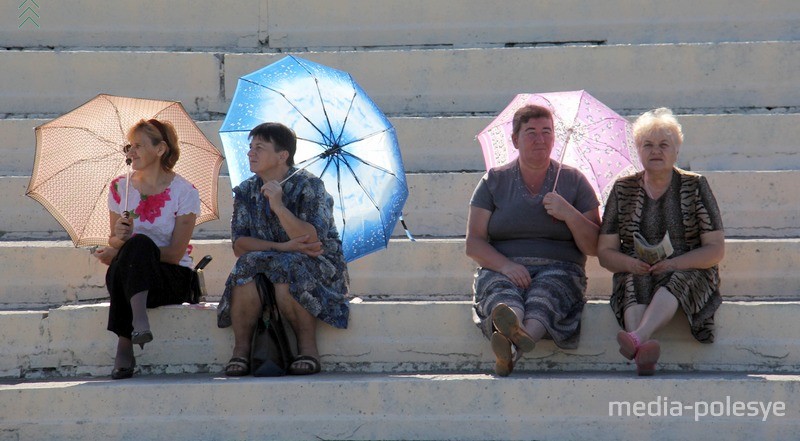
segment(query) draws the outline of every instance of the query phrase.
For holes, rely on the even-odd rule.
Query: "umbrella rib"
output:
[[[319,86],[319,79],[302,63],[296,58],[292,57],[306,72],[311,78],[314,78],[314,84],[317,88],[317,96],[319,97],[319,101],[322,105],[322,111],[325,115],[325,122],[328,123],[328,132],[330,135],[330,139],[327,144],[330,145],[337,145],[341,136],[341,131],[338,137],[334,136],[330,116],[328,116],[328,109],[325,105],[325,101],[322,97],[322,90]],[[342,131],[344,131],[344,127],[347,122],[347,117],[346,115],[344,121],[342,124]],[[350,106],[352,107],[355,96],[354,92],[353,97],[350,101]],[[348,74],[351,83],[353,82],[353,78]],[[348,115],[350,111],[348,108]]]
[[[338,156],[333,158],[336,162],[336,167],[337,189],[339,200],[339,210],[341,214],[342,222],[342,230],[340,239],[344,245],[344,237],[347,230],[347,220],[345,214],[344,198],[343,195],[341,181],[341,173],[339,161]]]
[[[367,190],[367,189],[361,182],[357,175],[351,167],[349,163],[343,159],[340,159],[341,161],[350,172],[354,179],[361,189],[362,189],[369,199],[374,207],[380,212],[380,207],[372,197],[372,196]],[[355,159],[360,159],[354,156],[353,156]]]
[[[104,97],[109,103],[113,108],[116,115],[115,121],[117,122],[117,126],[122,139],[126,138],[125,137],[125,133],[124,129],[121,124],[122,124],[122,120],[119,108],[114,102],[106,97]]]
[[[255,82],[247,79],[241,79],[241,80],[274,92],[282,97],[288,104],[294,108],[297,113],[305,119],[324,139],[328,138],[323,131],[319,128],[302,112],[295,105],[284,93],[277,90],[273,88]]]
[[[381,171],[394,177],[398,177],[396,173],[378,165],[371,163],[357,156],[345,151],[341,151],[340,155],[346,155],[360,162],[365,165],[373,168],[377,170]]]
[[[346,143],[340,144],[340,147],[344,148],[345,147],[358,142],[363,141],[371,137],[380,135],[390,130],[390,128],[383,128],[378,131],[368,134],[357,139],[355,139]]]
[[[88,133],[92,135],[97,139],[103,142],[114,145],[119,145],[115,141],[102,136],[91,130],[85,127],[65,126],[48,126],[47,129],[49,131],[56,129],[69,129],[82,131]]]
[[[64,168],[55,173],[50,177],[39,182],[36,188],[38,188],[61,175],[63,173],[70,169],[77,164],[90,163],[103,161],[112,155],[118,152],[113,152],[102,156],[78,161],[74,163],[70,164],[70,166]]]
[[[353,95],[350,100],[348,108],[346,113],[339,133],[336,137],[336,144],[342,147],[341,140],[351,112],[353,108],[353,105],[358,94],[356,90],[355,83],[351,75],[348,74],[348,78],[350,79],[351,85],[353,88]]]

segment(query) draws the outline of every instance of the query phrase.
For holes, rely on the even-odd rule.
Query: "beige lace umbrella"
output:
[[[106,245],[110,233],[107,201],[110,182],[116,177],[125,174],[129,171],[122,148],[128,143],[126,136],[128,129],[142,119],[167,120],[174,125],[179,139],[180,157],[173,171],[184,177],[198,189],[201,201],[201,212],[197,219],[198,224],[218,218],[217,185],[220,168],[224,159],[217,149],[203,134],[179,102],[121,97],[101,94],[77,108],[35,129],[36,141],[36,153],[32,176],[26,194],[41,203],[67,231],[76,246]]]

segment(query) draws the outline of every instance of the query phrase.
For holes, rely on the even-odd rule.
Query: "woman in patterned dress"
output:
[[[585,302],[586,277],[584,268],[587,255],[595,255],[600,221],[598,211],[599,203],[589,182],[577,169],[563,165],[559,176],[558,193],[552,192],[559,164],[550,158],[555,139],[552,113],[547,108],[526,105],[514,114],[512,140],[519,153],[518,159],[506,165],[494,168],[485,174],[477,186],[470,202],[465,252],[480,266],[475,274],[473,316],[476,323],[490,340],[495,357],[495,373],[500,376],[510,375],[517,357],[534,349],[535,342],[545,337],[551,338],[561,348],[577,348],[580,331],[580,320]]]
[[[598,255],[601,266],[614,273],[610,304],[622,329],[617,335],[620,353],[628,359],[635,359],[639,375],[653,375],[660,352],[660,343],[651,336],[668,323],[679,308],[686,314],[693,336],[702,343],[713,343],[714,314],[721,302],[718,266],[724,255],[724,235],[721,217],[714,195],[704,177],[675,167],[683,136],[680,125],[669,109],[661,108],[642,114],[634,124],[634,137],[644,171],[618,180],[609,196],[605,209],[598,245]],[[647,263],[636,256],[633,236],[640,233],[649,244],[659,244],[667,234],[675,253],[656,262]]]
[[[121,176],[111,181],[108,204],[110,212],[111,235],[108,246],[94,252],[94,256],[109,266],[106,276],[106,284],[110,294],[108,329],[118,335],[118,341],[112,379],[130,378],[134,372],[135,363],[133,344],[143,346],[153,340],[146,309],[189,301],[192,273],[189,245],[196,219],[201,211],[199,194],[193,185],[172,170],[180,155],[177,133],[169,122],[152,119],[141,121],[131,128],[127,137],[131,144],[125,148],[133,172],[129,177]]]
[[[234,209],[232,221],[232,246],[238,259],[228,279],[218,310],[218,327],[233,326],[235,342],[232,357],[225,370],[227,376],[241,376],[250,373],[250,353],[251,339],[255,326],[263,311],[262,304],[254,279],[257,274],[265,274],[274,287],[279,310],[296,335],[299,355],[290,365],[288,373],[297,375],[318,373],[321,369],[316,341],[317,319],[337,328],[347,328],[349,312],[347,299],[349,279],[341,244],[332,214],[333,199],[326,191],[323,182],[311,173],[293,168],[296,139],[292,130],[280,123],[263,123],[250,131],[249,169],[256,174],[234,188]]]

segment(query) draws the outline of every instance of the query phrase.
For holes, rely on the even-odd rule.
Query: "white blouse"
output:
[[[118,177],[111,182],[109,190],[108,202],[109,210],[120,215],[125,211],[125,199],[127,195],[127,208],[134,222],[133,234],[144,234],[151,238],[157,246],[164,247],[170,244],[177,217],[191,213],[199,216],[201,212],[199,193],[193,185],[181,176],[176,175],[168,187],[162,192],[156,195],[143,195],[131,185],[127,188],[129,194],[126,195],[126,175]],[[190,245],[179,264],[190,268],[193,259],[189,255],[192,247]]]

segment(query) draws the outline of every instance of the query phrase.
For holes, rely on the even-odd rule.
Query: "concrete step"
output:
[[[464,239],[421,239],[413,243],[407,240],[391,240],[389,248],[349,263],[351,295],[373,300],[471,300],[475,264],[464,253]],[[71,241],[0,242],[0,308],[37,308],[108,299],[105,284],[105,268],[84,249],[73,248]],[[767,239],[747,240],[727,239],[725,259],[721,262],[722,292],[726,299],[765,300],[800,300],[800,275],[796,270],[800,265],[800,239]],[[195,240],[195,256],[213,255],[214,259],[204,272],[210,301],[218,301],[224,289],[224,284],[235,261],[229,240]],[[588,297],[596,299],[607,299],[611,289],[611,273],[600,267],[595,257],[587,261]]]
[[[349,71],[385,113],[430,114],[468,112],[498,112],[518,93],[584,89],[613,109],[649,109],[655,106],[665,106],[677,109],[730,109],[795,106],[800,95],[791,73],[800,70],[800,57],[796,57],[800,41],[786,42],[589,46],[530,48],[466,49],[319,53],[300,54],[316,62]],[[225,58],[224,75],[226,92],[234,90],[239,77],[262,67],[283,56],[279,54],[227,54]],[[774,69],[762,69],[767,64]]]
[[[800,185],[800,170],[787,171],[729,171],[701,172],[709,181],[721,210],[726,233],[730,237],[800,237],[800,213],[795,205],[796,197],[783,190]],[[423,237],[461,236],[465,235],[469,200],[483,172],[466,173],[437,173],[407,174],[409,196],[403,211],[406,222],[413,233]],[[1,239],[8,240],[32,238],[64,239],[68,237],[63,228],[43,206],[25,194],[30,177],[24,176],[0,176],[0,203],[13,209],[0,212]],[[195,238],[218,238],[230,236],[230,220],[232,213],[232,194],[228,177],[221,176],[218,185],[219,219],[199,225],[195,231]],[[405,236],[403,230],[399,225],[394,232],[394,236]]]
[[[737,109],[791,108],[797,104],[800,94],[792,75],[800,69],[800,57],[796,57],[800,42],[777,42],[590,46],[421,50],[389,50],[301,53],[310,60],[349,72],[386,114],[497,113],[518,93],[586,89],[611,108],[633,113],[656,106],[668,106],[680,111],[691,108],[693,113],[739,113]],[[0,83],[5,85],[0,94],[0,114],[61,114],[102,93],[180,100],[190,113],[226,112],[239,77],[277,60],[285,54],[230,54],[178,52],[49,52],[22,51],[0,53],[4,68],[0,73]],[[62,75],[41,75],[42,72],[58,72]]]
[[[799,421],[796,409],[800,405],[798,376],[684,373],[663,375],[640,381],[627,374],[603,373],[557,374],[524,374],[501,379],[485,374],[417,374],[405,375],[321,374],[313,377],[251,378],[232,379],[208,375],[140,377],[125,381],[91,380],[30,381],[0,384],[1,429],[5,439],[51,439],[83,441],[114,439],[162,440],[279,439],[425,440],[442,439],[477,440],[545,440],[590,439],[599,441],[698,439],[698,434],[707,434],[704,439],[761,440],[794,439]]]
[[[277,2],[269,5],[269,47],[284,48],[370,46],[427,45],[474,46],[483,45],[523,45],[559,42],[644,43],[779,40],[794,40],[800,16],[795,4],[787,0],[772,2],[766,8],[740,3],[735,5],[717,0],[701,3],[681,0],[645,8],[632,8],[624,1],[588,2],[557,2],[515,0],[492,4],[478,0],[427,2],[423,0],[374,3],[363,0],[349,0],[339,3],[337,8],[319,8],[321,0],[305,0],[291,3]]]
[[[800,157],[793,134],[800,121],[800,113],[785,114],[678,115],[685,135],[685,143],[681,150],[678,165],[686,169],[723,171],[730,170],[800,170]],[[483,155],[475,136],[492,121],[494,117],[394,117],[390,119],[397,131],[406,172],[455,171],[477,171],[485,169]],[[0,133],[5,134],[0,141],[0,150],[4,158],[0,166],[0,176],[26,176],[31,174],[35,153],[34,127],[47,123],[48,119],[0,119]],[[218,133],[222,121],[198,121],[198,126],[219,149],[223,148]],[[223,165],[222,173],[227,174],[227,166]]]
[[[493,372],[494,358],[489,343],[473,323],[471,302],[352,302],[349,328],[343,331],[320,323],[317,335],[323,365],[326,371],[347,372]],[[716,313],[716,341],[709,345],[700,344],[691,336],[684,314],[677,314],[669,326],[654,336],[662,341],[661,369],[672,371],[731,371],[755,373],[791,373],[800,370],[800,347],[794,318],[800,313],[800,302],[725,302]],[[106,330],[108,303],[65,307],[44,311],[2,311],[0,332],[6,345],[0,364],[0,376],[12,378],[107,376],[113,366],[117,338]],[[138,367],[146,374],[220,372],[231,355],[233,344],[233,330],[216,328],[216,303],[196,306],[166,306],[148,312],[155,340],[143,349],[135,348]],[[619,354],[615,337],[619,328],[607,301],[590,301],[583,312],[580,348],[562,351],[549,340],[542,341],[519,361],[519,370],[542,371],[635,371],[635,366]],[[770,323],[784,323],[778,328]]]
[[[420,0],[372,2],[365,0],[340,0],[334,9],[324,0],[279,1],[247,0],[228,5],[210,0],[162,2],[147,0],[136,4],[104,5],[97,1],[46,4],[36,7],[36,25],[10,19],[0,24],[0,40],[8,47],[30,48],[65,47],[100,48],[129,48],[158,47],[178,49],[219,48],[255,51],[280,49],[394,46],[463,46],[573,42],[622,43],[646,43],[793,40],[800,16],[792,0],[773,0],[767,6],[750,3],[731,4],[722,0],[711,0],[700,3],[681,0],[646,8],[632,8],[624,1],[607,1],[602,4],[575,2],[553,4],[542,0],[534,1],[516,0],[495,4],[474,0],[425,2]],[[87,23],[85,17],[91,15],[92,21]]]

